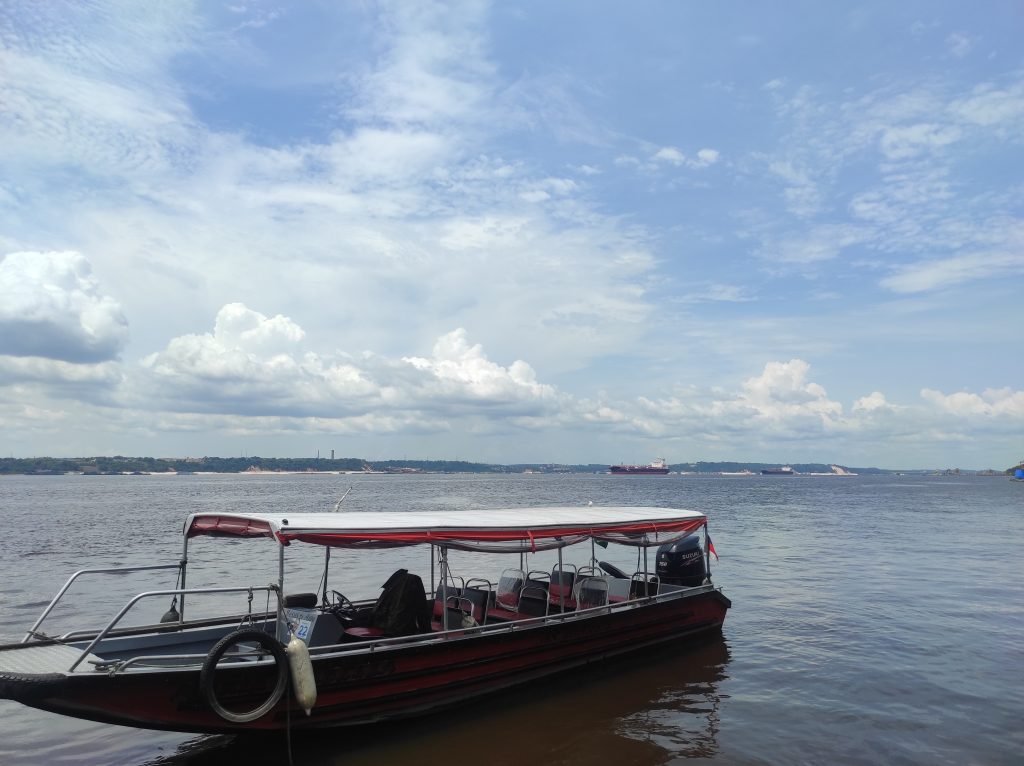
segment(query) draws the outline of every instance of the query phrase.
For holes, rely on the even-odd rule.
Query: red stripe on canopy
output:
[[[457,549],[498,552],[538,551],[573,545],[588,539],[635,546],[658,545],[675,541],[696,531],[706,523],[704,515],[695,512],[669,509],[632,507],[582,508],[561,508],[510,509],[474,512],[310,514],[278,515],[223,513],[193,515],[185,531],[188,537],[203,535],[248,537],[276,537],[283,546],[294,540],[316,545],[353,548],[380,548],[428,544],[448,546]]]
[[[256,537],[264,536],[269,537],[273,536],[271,525],[268,521],[226,516],[218,516],[205,515],[195,517],[187,532],[188,538],[200,535],[223,536]]]
[[[430,544],[474,548],[479,544],[507,542],[524,542],[531,549],[536,550],[538,540],[557,542],[560,538],[573,543],[587,536],[619,543],[640,543],[646,535],[652,538],[652,543],[670,536],[677,537],[697,530],[705,523],[705,519],[687,519],[674,523],[660,523],[646,522],[609,525],[593,529],[581,529],[577,527],[557,528],[493,530],[483,529],[465,530],[434,529],[434,530],[359,532],[334,531],[314,532],[310,531],[294,532],[283,529],[278,532],[278,537],[284,545],[293,540],[325,546],[350,547],[375,545],[388,546]],[[521,546],[512,546],[512,550],[519,550]]]

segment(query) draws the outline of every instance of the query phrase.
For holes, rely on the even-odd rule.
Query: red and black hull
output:
[[[443,636],[391,646],[383,644],[371,651],[347,651],[328,656],[314,655],[313,664],[318,696],[310,717],[302,712],[287,693],[272,711],[256,721],[237,725],[222,719],[208,706],[201,691],[199,669],[188,668],[114,674],[94,673],[0,678],[0,696],[55,713],[135,727],[209,733],[277,730],[289,724],[294,728],[358,725],[421,714],[577,667],[666,642],[680,641],[721,629],[730,601],[718,591],[709,590],[676,598],[665,598],[612,608],[608,613],[518,624],[512,623],[500,630]],[[273,664],[236,673],[230,695],[239,705],[253,707],[262,701],[277,669]]]

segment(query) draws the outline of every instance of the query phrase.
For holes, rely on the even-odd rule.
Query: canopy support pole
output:
[[[323,581],[322,603],[327,605],[328,601],[327,597],[328,587],[328,582],[329,566],[331,555],[331,548],[329,545],[325,547],[325,559]]]
[[[707,581],[711,582],[710,551],[710,547],[707,522],[705,521],[704,527],[705,545],[706,568],[707,576]]]
[[[186,581],[185,583],[187,563],[188,558],[187,553],[189,537],[185,534],[182,555],[179,565],[180,571],[180,579],[179,581],[182,592],[180,596],[179,622],[184,623],[185,617],[185,599]]]
[[[643,576],[644,580],[644,594],[645,598],[649,598],[649,583],[648,560],[647,554],[648,552],[647,537],[645,533],[644,538],[643,552],[644,570]]]
[[[287,643],[287,627],[284,615],[284,545],[279,542],[278,585],[277,627],[278,639],[283,643]]]
[[[431,543],[429,546],[430,561],[429,572],[430,570],[431,585],[430,594],[436,594],[435,575],[435,570],[434,566],[435,562],[435,546]]]
[[[563,560],[562,553],[562,547],[558,547],[559,589],[560,608],[563,613],[565,612],[565,597],[562,579],[563,579],[562,572],[562,564]]]
[[[447,555],[447,546],[440,546],[441,556],[441,579],[442,601],[442,624],[445,631],[449,630],[448,620],[447,597],[448,566]]]

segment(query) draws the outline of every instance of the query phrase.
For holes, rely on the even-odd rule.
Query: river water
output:
[[[997,477],[628,477],[538,474],[513,476],[399,476],[291,475],[0,477],[0,512],[6,537],[0,558],[0,641],[18,640],[71,572],[84,567],[175,563],[181,554],[181,525],[187,513],[198,510],[327,511],[352,486],[342,508],[353,510],[413,510],[565,504],[663,505],[704,511],[721,561],[713,565],[714,580],[734,602],[721,637],[587,669],[425,719],[359,730],[293,735],[290,752],[296,766],[481,763],[635,766],[700,762],[723,764],[1022,764],[1024,754],[1024,485]],[[144,731],[72,720],[0,700],[0,765],[9,766],[132,764],[191,766],[289,763],[284,736],[256,740]],[[276,581],[276,547],[268,541],[201,538],[190,544],[189,586]],[[137,591],[174,587],[161,572],[141,580],[120,576],[81,582],[43,630],[100,626]],[[423,549],[334,553],[331,583],[353,598],[374,595],[390,572],[402,565],[428,578],[429,554]],[[288,550],[287,590],[316,590],[323,566],[322,551],[296,544]],[[455,552],[451,562],[457,574],[494,577],[517,560]],[[611,548],[598,557],[635,570],[635,551]],[[529,560],[531,569],[550,566],[546,553]],[[589,546],[577,546],[579,563],[589,557]],[[156,617],[168,606],[161,602],[150,607]]]

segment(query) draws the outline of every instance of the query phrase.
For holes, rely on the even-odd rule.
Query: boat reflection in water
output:
[[[709,758],[717,754],[722,682],[728,679],[729,648],[721,634],[644,653],[643,657],[625,657],[557,676],[541,686],[535,685],[490,699],[486,703],[460,707],[422,718],[338,731],[307,731],[291,739],[293,761],[308,766],[381,766],[386,764],[476,762],[497,766],[520,766],[524,763],[557,763],[566,766],[591,766],[596,763],[635,764],[665,763],[667,758]],[[182,744],[174,755],[150,762],[149,766],[221,766],[225,764],[269,762],[287,756],[283,734],[264,737],[201,737]]]
[[[625,736],[654,744],[677,757],[704,758],[713,756],[718,750],[717,735],[719,727],[720,683],[727,678],[726,669],[729,659],[728,647],[723,637],[719,637],[685,655],[678,655],[658,668],[648,667],[638,670],[634,681],[638,686],[649,681],[651,689],[658,689],[659,695],[648,702],[643,709],[625,717],[618,729]]]

